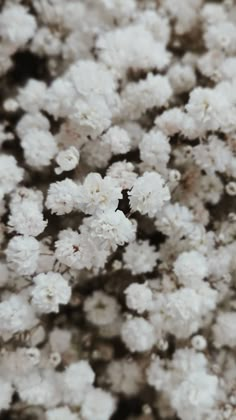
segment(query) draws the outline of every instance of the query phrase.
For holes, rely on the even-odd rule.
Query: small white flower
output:
[[[132,189],[129,194],[129,198],[130,204],[132,211],[138,211],[142,214],[146,214],[150,217],[154,217],[162,208],[164,204],[170,200],[170,193],[168,188],[165,184],[164,179],[156,172],[146,172],[136,180]]]
[[[17,184],[21,182],[23,179],[24,174],[24,170],[17,165],[17,161],[16,160],[13,156],[7,155],[2,154],[0,157],[0,197],[11,192],[16,188]]]
[[[103,179],[100,174],[91,172],[85,179],[83,185],[78,187],[77,202],[77,207],[82,211],[87,214],[92,214],[103,211],[107,209],[112,210],[116,210],[119,201],[122,197],[121,189],[118,185],[114,178],[107,176]]]
[[[58,168],[55,169],[55,173],[59,175],[60,174],[65,171],[70,171],[74,169],[78,164],[79,162],[80,154],[78,150],[73,146],[72,146],[67,149],[63,150],[59,152],[55,159],[57,164],[58,164]]]
[[[193,287],[197,287],[197,284],[203,280],[208,274],[208,268],[207,261],[205,256],[198,252],[193,250],[194,251],[185,252],[179,255],[177,259],[174,264],[174,271],[178,278],[179,282],[185,286]]]
[[[106,144],[110,145],[111,149],[111,151],[115,154],[124,154],[128,152],[130,150],[131,146],[131,140],[129,137],[128,133],[123,129],[118,126],[114,126],[110,128],[109,128],[107,132],[101,137],[103,142]]]
[[[99,388],[90,388],[86,394],[84,399],[82,405],[81,413],[84,420],[109,420],[114,412],[116,406],[115,401],[111,394]]]
[[[56,214],[61,215],[69,213],[74,210],[76,206],[76,202],[79,191],[79,187],[75,182],[68,178],[51,184],[50,184],[47,196],[46,203],[47,208],[51,210],[51,212]]]
[[[32,302],[39,311],[43,313],[58,312],[60,303],[66,305],[69,301],[71,296],[71,288],[61,274],[52,272],[42,273],[33,278],[34,284],[31,294],[32,298]]]
[[[156,264],[158,256],[154,246],[149,244],[148,240],[142,241],[141,240],[136,242],[132,242],[126,246],[123,256],[124,266],[126,269],[130,270],[133,275],[150,272],[152,272]]]
[[[84,303],[84,309],[87,319],[92,323],[97,326],[101,326],[113,323],[118,316],[119,312],[119,306],[116,301],[113,297],[108,295],[101,291],[95,291],[92,295],[87,298]]]
[[[150,350],[154,345],[156,340],[154,328],[153,328],[152,324],[143,318],[139,317],[135,317],[125,321],[122,326],[121,333],[121,337],[123,341],[127,347],[131,352],[144,352]]]
[[[27,236],[14,236],[9,242],[7,247],[6,252],[7,261],[9,265],[17,274],[24,275],[32,275],[36,271],[38,263],[39,257],[40,248],[39,243],[35,238]]]
[[[3,39],[13,44],[17,48],[24,45],[30,38],[32,38],[36,30],[36,22],[35,18],[32,14],[28,13],[27,9],[23,6],[19,4],[9,4],[8,7],[5,7],[0,15],[0,34]]]
[[[38,168],[50,165],[51,161],[57,153],[57,145],[55,139],[51,133],[44,130],[39,129],[35,128],[25,134],[21,140],[21,144],[24,151],[25,158],[28,165]]]
[[[116,246],[123,245],[132,241],[135,239],[136,229],[136,224],[126,218],[123,212],[119,210],[115,211],[111,210],[105,210],[107,211],[97,214],[99,215],[88,217],[90,218],[85,219],[84,225],[81,226],[81,230],[86,233],[87,230],[90,234],[91,238],[95,238],[102,243],[105,248],[109,248],[116,249]]]
[[[67,403],[74,405],[80,405],[84,399],[86,394],[91,387],[95,379],[95,375],[92,369],[87,361],[83,360],[76,362],[69,365],[63,374],[63,384],[64,398]]]
[[[126,288],[124,292],[126,296],[126,303],[128,308],[137,311],[138,315],[146,311],[151,309],[153,304],[152,296],[152,292],[150,288],[145,284],[132,283],[132,284]]]

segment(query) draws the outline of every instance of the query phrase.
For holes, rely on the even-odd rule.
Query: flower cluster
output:
[[[236,420],[235,324],[236,320],[236,261],[236,7],[233,1],[183,0],[6,0],[0,6],[0,73],[1,95],[0,131],[0,383],[0,414],[10,419],[81,420],[175,420]]]

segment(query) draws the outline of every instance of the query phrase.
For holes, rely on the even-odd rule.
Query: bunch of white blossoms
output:
[[[232,0],[159,0],[5,0],[0,6],[0,75],[1,97],[0,130],[0,389],[0,414],[10,419],[81,420],[175,420],[236,420],[236,374],[235,370],[236,330],[236,261],[236,6]]]

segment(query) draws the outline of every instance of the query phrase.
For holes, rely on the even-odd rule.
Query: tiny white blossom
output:
[[[122,197],[121,188],[118,186],[116,181],[112,178],[108,176],[102,178],[100,174],[91,172],[85,179],[83,185],[78,187],[77,201],[77,205],[80,210],[87,214],[93,214],[99,211],[103,211],[107,209],[112,210],[116,210],[119,201]]]
[[[152,292],[150,288],[145,284],[132,283],[132,284],[126,288],[124,292],[126,296],[126,303],[128,308],[137,311],[138,315],[146,311],[151,309],[153,304],[152,296]]]
[[[96,241],[95,238],[91,238],[87,233],[87,232],[79,234],[78,232],[67,229],[68,230],[61,231],[59,235],[59,239],[55,243],[56,250],[55,253],[56,258],[62,263],[74,269],[80,270],[84,268],[91,269],[92,267],[99,268],[103,267],[105,265],[107,258],[109,254],[102,246],[101,248],[101,243]]]
[[[17,274],[24,275],[31,275],[36,271],[38,263],[39,257],[40,248],[39,243],[35,238],[28,236],[14,236],[9,242],[6,251],[7,262],[12,269],[16,271]]]
[[[86,394],[84,399],[82,405],[81,413],[84,420],[109,420],[114,412],[116,406],[115,401],[111,394],[99,388],[90,388]]]
[[[121,337],[123,341],[127,347],[131,352],[143,352],[147,351],[151,349],[155,343],[156,339],[155,335],[155,331],[151,323],[143,318],[139,317],[135,317],[125,321],[122,326],[121,333]]]
[[[167,137],[160,131],[155,131],[153,130],[148,133],[144,135],[142,140],[139,146],[140,152],[140,156],[143,162],[152,167],[157,169],[163,165],[166,165],[170,157],[171,148]]]
[[[150,217],[154,217],[160,209],[161,210],[165,203],[170,200],[170,193],[168,188],[165,184],[164,179],[156,172],[146,172],[136,180],[132,189],[129,194],[129,198],[130,204],[132,211],[138,211],[142,214],[146,214]]]
[[[129,137],[128,133],[123,129],[118,126],[114,126],[110,128],[109,128],[107,132],[101,137],[103,142],[106,144],[110,145],[111,149],[111,151],[115,154],[124,154],[128,152],[130,150],[131,146],[131,140]]]
[[[134,166],[131,162],[127,162],[126,160],[122,161],[114,162],[111,166],[110,165],[107,171],[107,175],[115,179],[119,186],[123,189],[131,189],[134,183],[134,182],[138,175],[134,172]]]
[[[136,229],[136,224],[126,218],[123,212],[119,210],[115,211],[111,210],[106,210],[106,211],[90,217],[85,220],[84,225],[80,227],[84,232],[88,231],[91,235],[91,238],[95,238],[101,242],[106,249],[106,247],[116,249],[116,246],[123,245],[132,241],[135,239]]]
[[[23,179],[24,174],[24,170],[20,167],[17,165],[17,161],[16,160],[13,156],[7,155],[2,154],[0,157],[0,196],[2,196],[11,192],[16,188],[17,184],[21,182]]]
[[[69,301],[71,296],[71,289],[67,282],[60,273],[49,272],[47,273],[42,273],[33,278],[34,284],[31,294],[32,298],[32,303],[36,306],[37,310],[43,313],[58,312],[60,303],[66,305]]]
[[[116,301],[113,297],[106,294],[101,291],[95,291],[92,295],[87,298],[84,303],[84,309],[86,317],[89,321],[95,325],[100,326],[106,325],[114,322],[114,320],[118,317],[119,311],[119,306]]]
[[[84,399],[86,394],[91,387],[95,379],[95,375],[93,371],[88,362],[84,360],[80,360],[80,361],[70,364],[67,368],[63,374],[63,384],[64,398],[67,403],[74,405],[80,405]]]
[[[24,151],[24,154],[27,164],[33,167],[40,168],[40,167],[49,166],[51,161],[57,153],[57,145],[55,139],[51,133],[46,131],[35,128],[25,134],[21,140],[21,144]]]
[[[136,242],[132,242],[126,246],[123,256],[124,266],[126,269],[130,270],[133,275],[150,272],[152,272],[156,264],[158,256],[154,246],[150,245],[148,241],[138,241]]]
[[[33,79],[29,79],[26,85],[22,88],[20,88],[19,93],[17,99],[20,106],[25,111],[33,113],[33,112],[37,112],[38,110],[43,108],[45,98],[46,90],[46,85],[44,82]]]
[[[47,196],[46,203],[47,208],[51,210],[51,212],[56,214],[61,215],[69,213],[75,209],[76,205],[77,196],[79,191],[79,187],[75,182],[68,178],[51,184],[50,184]]]
[[[17,48],[24,45],[30,38],[32,38],[36,30],[36,21],[33,15],[31,15],[23,5],[17,4],[11,4],[5,7],[0,15],[0,34],[3,39],[13,44]]]
[[[31,328],[35,325],[36,321],[35,315],[32,306],[28,303],[26,299],[20,295],[11,294],[8,299],[3,300],[0,304],[0,316],[1,322],[0,331],[2,335],[7,334],[13,335],[18,332],[24,331]]]
[[[72,170],[78,165],[80,156],[79,150],[77,149],[73,146],[72,146],[67,149],[63,150],[59,152],[55,159],[57,164],[58,164],[58,168],[55,169],[55,173],[59,175],[60,174],[65,171],[70,171]]]
[[[198,252],[193,250],[194,251],[185,252],[180,254],[174,264],[174,271],[177,276],[180,283],[181,284],[192,287],[197,286],[197,283],[202,281],[206,277],[208,273],[208,268],[207,261],[205,256]]]
[[[14,230],[19,234],[27,236],[37,236],[42,233],[47,225],[47,221],[43,220],[43,215],[39,209],[37,203],[33,201],[28,200],[24,200],[19,204],[12,207],[11,215],[10,215],[8,223],[12,230]]]

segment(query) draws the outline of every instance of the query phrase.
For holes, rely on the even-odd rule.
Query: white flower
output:
[[[169,373],[168,371],[164,369],[164,361],[159,358],[159,356],[155,356],[152,360],[146,372],[147,378],[147,383],[155,388],[155,390],[159,391],[163,391],[168,383],[169,377]]]
[[[23,186],[19,186],[11,195],[10,208],[13,212],[17,206],[19,206],[24,203],[34,204],[38,206],[37,207],[39,211],[43,211],[43,199],[44,199],[42,191],[35,189],[31,188],[27,188]]]
[[[54,407],[59,404],[61,400],[61,396],[60,379],[57,375],[59,375],[52,370],[47,370],[46,369],[39,371],[33,370],[27,375],[21,376],[17,381],[16,387],[19,395],[20,399],[28,405],[37,405],[44,406],[46,409],[50,407]]]
[[[158,169],[159,166],[166,165],[169,160],[170,156],[171,148],[168,139],[165,134],[160,131],[153,130],[148,133],[144,135],[142,140],[140,144],[139,143],[140,155],[142,161],[151,167]]]
[[[131,140],[127,132],[123,129],[118,126],[112,126],[112,127],[108,129],[108,130],[101,138],[104,143],[110,145],[111,149],[111,151],[115,154],[124,154],[128,152],[130,150],[131,146]]]
[[[112,178],[114,178],[122,190],[127,189],[131,189],[134,183],[134,182],[138,175],[134,172],[134,165],[130,162],[128,162],[125,160],[121,161],[115,162],[111,165],[110,165],[107,171],[107,175]]]
[[[192,337],[191,343],[192,345],[195,350],[199,350],[200,351],[205,350],[205,349],[207,346],[207,342],[204,336],[200,335],[196,335]]]
[[[199,328],[203,321],[203,317],[213,310],[215,309],[217,298],[217,292],[204,283],[195,290],[188,287],[181,288],[175,291],[165,294],[156,296],[156,301],[154,301],[153,312],[152,316],[150,318],[152,323],[158,331],[162,328],[180,338],[186,338],[191,334],[196,332]]]
[[[72,170],[78,165],[80,156],[79,150],[77,149],[73,146],[59,152],[55,159],[59,167],[55,169],[55,173],[59,175],[60,174],[65,171],[70,171]]]
[[[11,215],[10,215],[8,223],[12,230],[14,230],[19,234],[27,236],[37,236],[42,233],[47,225],[47,221],[44,220],[42,212],[39,210],[37,202],[26,200],[22,201],[20,204],[12,206]]]
[[[143,318],[139,317],[134,317],[127,320],[123,323],[121,331],[121,337],[123,341],[127,347],[131,352],[143,352],[147,351],[151,349],[155,343],[156,339],[155,335],[155,331],[151,323]]]
[[[229,21],[222,21],[209,25],[208,25],[206,30],[204,34],[204,39],[207,49],[214,50],[220,49],[230,54],[235,54],[236,50],[235,44],[236,40],[236,29],[234,23]]]
[[[64,117],[70,113],[71,113],[76,96],[76,92],[73,86],[70,81],[63,78],[57,77],[52,83],[46,93],[45,104],[45,108],[48,113],[52,115],[56,118],[60,117]]]
[[[168,72],[168,76],[170,80],[172,88],[173,88],[176,94],[180,94],[181,93],[190,91],[195,85],[196,83],[196,77],[194,71],[192,67],[188,65],[187,65],[176,64],[172,66]]]
[[[71,121],[76,124],[81,133],[85,135],[89,135],[94,138],[95,138],[103,132],[108,129],[111,123],[112,114],[109,105],[103,97],[99,95],[91,95],[83,99],[77,99],[73,106],[70,117]]]
[[[123,76],[128,68],[134,67],[138,69],[142,69],[147,70],[151,68],[156,68],[160,71],[167,66],[170,59],[170,55],[166,50],[164,44],[155,41],[151,33],[142,25],[132,25],[116,29],[112,31],[104,33],[99,36],[96,46],[99,52],[99,58],[109,67],[113,70],[115,74]]]
[[[133,283],[127,288],[126,288],[124,292],[126,296],[126,303],[128,308],[137,311],[138,315],[146,311],[151,309],[153,304],[152,296],[152,292],[151,289],[145,284]]]
[[[140,365],[136,361],[128,359],[120,359],[118,360],[113,360],[108,365],[106,373],[106,377],[111,385],[111,390],[117,393],[121,393],[127,396],[132,396],[137,394],[142,386],[143,382],[143,378],[142,371]]]
[[[20,88],[19,93],[17,97],[17,100],[21,108],[26,111],[32,113],[34,113],[43,108],[45,98],[46,90],[46,85],[44,82],[36,80],[37,79],[29,79],[26,85],[22,88]]]
[[[81,413],[84,420],[109,420],[114,412],[116,406],[115,401],[111,394],[99,388],[90,388],[86,394],[84,399],[82,405]]]
[[[87,214],[93,214],[99,211],[103,211],[107,209],[112,210],[116,210],[119,201],[122,197],[121,188],[118,186],[116,181],[112,178],[108,176],[102,178],[100,174],[91,172],[85,179],[83,185],[78,187],[77,202],[77,207],[82,211]]]
[[[39,255],[40,250],[39,243],[35,238],[28,236],[14,236],[9,242],[7,247],[6,252],[7,261],[9,265],[17,274],[24,275],[32,275],[36,271],[38,263]]]
[[[185,206],[180,205],[178,202],[173,204],[167,204],[163,209],[157,216],[155,223],[157,229],[164,233],[164,234],[172,237],[176,236],[180,237],[185,235],[193,230],[192,224],[193,226],[193,215],[191,211]]]
[[[34,284],[35,284],[31,292],[32,302],[35,306],[37,310],[43,313],[58,312],[60,303],[66,305],[69,301],[71,296],[71,288],[61,274],[52,272],[42,273],[33,278]]]
[[[207,261],[206,257],[197,251],[193,250],[188,252],[181,253],[176,260],[174,264],[174,271],[177,276],[180,283],[181,284],[188,287],[197,287],[198,283],[202,281],[208,274],[208,268]]]
[[[93,383],[95,379],[95,375],[92,369],[87,361],[83,360],[76,362],[69,365],[63,374],[63,384],[64,398],[67,403],[74,405],[80,405],[83,401],[88,391]]]
[[[231,311],[222,312],[224,311],[220,312],[219,311],[216,321],[215,325],[213,327],[214,339],[214,343],[215,347],[220,348],[224,346],[227,346],[231,348],[235,348],[236,344],[236,340],[235,327],[234,329],[236,318],[236,313]]]
[[[49,120],[41,113],[37,112],[33,114],[24,114],[22,118],[19,121],[16,126],[16,131],[19,137],[22,138],[28,133],[32,130],[38,128],[36,129],[42,130],[47,132],[49,130],[50,126]]]
[[[214,174],[216,171],[222,173],[226,171],[232,161],[233,157],[231,150],[226,146],[226,144],[215,136],[210,136],[207,144],[200,144],[195,147],[193,151],[194,159],[199,166],[207,172],[207,174]]]
[[[132,211],[138,211],[142,214],[146,214],[150,217],[154,217],[162,208],[164,204],[170,200],[170,193],[168,188],[165,184],[164,179],[156,172],[146,172],[136,180],[132,189],[129,194],[129,198],[130,204]]]
[[[141,241],[129,243],[126,248],[123,255],[124,267],[129,270],[130,270],[133,275],[150,272],[152,272],[156,264],[158,256],[154,246],[149,244],[148,240]]]
[[[61,231],[59,235],[59,240],[55,242],[56,249],[55,254],[56,258],[62,263],[74,269],[80,270],[84,268],[91,269],[92,267],[99,268],[104,266],[107,258],[109,254],[94,238],[90,238],[90,237],[85,231],[85,234],[79,234],[78,232],[67,229],[68,230]]]
[[[2,154],[0,157],[0,197],[5,194],[9,193],[15,189],[18,183],[20,183],[23,179],[24,174],[24,170],[17,165],[17,161],[16,160],[13,156],[7,155]]]
[[[117,317],[118,317],[119,313],[119,306],[115,299],[101,291],[95,291],[92,295],[86,298],[84,304],[84,309],[86,317],[89,321],[95,325],[100,326],[106,325],[114,322]]]
[[[106,247],[114,249],[118,246],[133,241],[135,238],[136,229],[136,225],[126,218],[123,212],[119,210],[115,211],[111,210],[105,210],[107,211],[97,214],[99,215],[88,217],[90,218],[85,219],[84,223],[81,227],[82,233],[87,231],[91,234],[91,238],[95,238],[99,240],[103,245],[106,249]]]
[[[218,381],[217,377],[200,371],[201,372],[194,372],[187,375],[186,379],[180,383],[177,387],[171,394],[171,405],[176,409],[179,416],[184,420],[189,420],[189,414],[192,413],[191,415],[199,418],[203,418],[204,412],[206,412],[213,406],[217,396]]]
[[[31,305],[27,302],[25,298],[20,295],[11,294],[8,299],[4,300],[0,303],[0,318],[1,322],[0,331],[2,335],[7,334],[13,335],[14,334],[31,328],[35,325],[36,321],[33,309]]]
[[[62,181],[58,181],[54,183],[50,184],[47,196],[46,203],[47,208],[51,210],[51,212],[56,214],[61,215],[69,213],[75,209],[77,197],[78,196],[79,188],[75,182],[68,178],[67,178]]]
[[[167,77],[166,76],[156,75],[149,73],[146,79],[142,80],[137,83],[132,82],[127,84],[121,95],[122,105],[121,114],[125,116],[129,114],[129,118],[133,120],[137,119],[149,109],[155,108],[160,108],[167,105],[169,100],[171,97],[173,92]]]
[[[208,3],[204,4],[201,11],[201,15],[204,20],[204,25],[205,23],[208,27],[208,24],[214,24],[220,22],[226,21],[227,19],[226,11],[224,7],[224,4],[211,3]]]
[[[186,105],[186,109],[189,115],[193,118],[196,123],[201,124],[205,130],[211,130],[215,131],[219,129],[232,124],[235,119],[231,112],[232,108],[232,99],[227,91],[223,97],[220,86],[214,89],[197,87],[191,92],[188,104]]]
[[[5,7],[0,15],[0,34],[3,39],[10,42],[17,48],[24,45],[30,38],[32,38],[36,30],[36,21],[34,16],[29,13],[25,7],[19,4],[9,4],[8,7]]]
[[[38,28],[31,42],[31,51],[39,55],[39,56],[43,56],[44,54],[48,56],[56,56],[60,54],[62,49],[62,44],[57,31],[52,31],[49,27],[45,26],[40,26],[42,27]]]
[[[50,165],[51,161],[57,153],[57,145],[55,139],[51,133],[47,131],[38,129],[39,128],[35,128],[25,134],[21,140],[21,144],[24,151],[25,158],[28,165],[38,168]]]
[[[115,91],[116,87],[116,83],[112,74],[101,62],[89,60],[79,60],[70,67],[68,72],[66,76],[72,83],[75,87],[77,93],[83,97],[87,97],[91,95],[98,95],[104,97],[109,104]]]
[[[146,27],[153,35],[156,40],[161,42],[167,45],[170,37],[170,31],[171,33],[169,21],[165,16],[160,16],[154,9],[150,8],[147,9],[143,9],[139,15],[138,17],[138,21]]]

